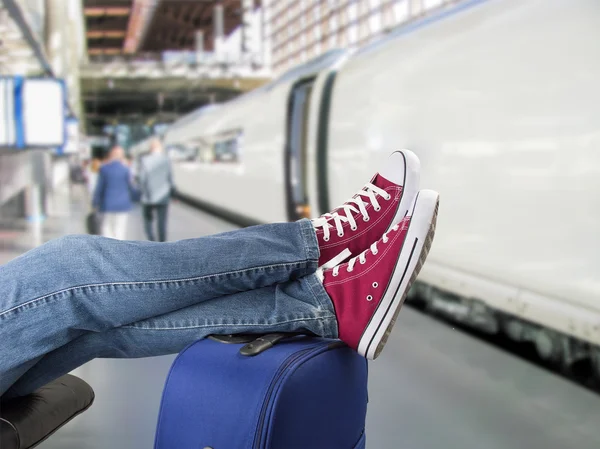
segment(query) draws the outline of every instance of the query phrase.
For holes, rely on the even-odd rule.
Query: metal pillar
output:
[[[265,68],[271,69],[272,61],[271,57],[272,55],[271,49],[272,41],[271,31],[272,9],[270,0],[262,0],[261,5],[261,42],[259,43],[260,47],[260,62]]]
[[[224,47],[224,8],[222,4],[218,4],[214,6],[213,15],[214,44],[214,51],[216,59],[220,62],[224,62],[223,45]]]
[[[32,179],[25,191],[25,211],[27,220],[35,223],[44,221],[47,211],[47,198],[49,182],[49,155],[42,150],[30,151],[30,158],[32,174]]]
[[[46,0],[46,48],[49,60],[56,76],[64,79],[67,86],[67,91],[71,112],[77,116],[81,116],[80,83],[79,70],[80,64],[85,57],[83,15],[81,2],[77,0]]]
[[[204,33],[202,30],[198,30],[195,34],[195,42],[196,62],[198,63],[202,62],[204,54]]]
[[[242,15],[241,22],[241,51],[243,59],[254,55],[255,51],[252,33],[252,19],[254,8],[254,0],[241,0]]]
[[[63,77],[67,71],[66,65],[66,48],[69,47],[68,38],[66,31],[67,21],[67,3],[63,0],[46,0],[46,49],[49,57],[50,63],[57,77]]]

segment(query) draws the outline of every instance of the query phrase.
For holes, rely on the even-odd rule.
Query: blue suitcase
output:
[[[273,334],[256,339],[247,344],[243,337],[239,337],[240,344],[223,337],[229,344],[209,339],[201,340],[189,346],[179,354],[172,366],[164,389],[156,433],[155,449],[365,449],[365,423],[367,404],[367,361],[339,341],[296,336],[289,338],[282,334]]]

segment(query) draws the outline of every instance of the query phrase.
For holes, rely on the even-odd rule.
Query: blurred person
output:
[[[0,267],[0,396],[7,398],[26,395],[94,358],[124,358],[147,357],[179,352],[187,345],[212,334],[299,332],[340,339],[368,360],[378,357],[388,338],[402,304],[427,255],[434,236],[439,194],[432,191],[418,191],[418,164],[409,164],[411,152],[395,152],[382,170],[346,203],[317,219],[255,226],[210,236],[168,243],[112,240],[96,236],[68,236],[53,240]]]
[[[96,187],[94,192],[93,201],[93,208],[102,214],[102,236],[120,240],[124,240],[126,236],[126,231],[128,215],[133,206],[131,197],[133,188],[130,170],[124,163],[124,150],[120,146],[116,146],[111,149],[107,160],[100,169]]]
[[[158,241],[165,242],[167,238],[166,233],[168,209],[169,203],[173,188],[172,174],[170,160],[165,152],[159,139],[153,138],[150,144],[150,152],[141,158],[137,171],[137,176],[141,193],[141,201],[143,209],[143,215],[145,230],[148,240],[155,241],[154,226],[154,216],[157,215],[157,221]]]
[[[70,177],[72,184],[87,184],[87,171],[90,161],[86,159],[80,162],[76,161],[75,163],[71,164]]]
[[[86,165],[86,170],[87,186],[89,194],[93,198],[98,178],[98,174],[101,166],[101,160],[98,158],[93,158],[90,163]]]

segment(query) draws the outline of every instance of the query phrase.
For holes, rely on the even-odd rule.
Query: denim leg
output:
[[[163,315],[103,332],[90,332],[44,356],[39,362],[19,379],[6,393],[6,397],[25,395],[95,358],[132,358],[156,356],[180,352],[188,344],[212,334],[287,332],[304,330],[326,337],[337,338],[337,324],[332,304],[321,283],[314,274],[297,280],[214,299]]]
[[[150,241],[155,241],[153,229],[153,205],[142,205],[143,211],[144,227],[147,238]]]
[[[68,236],[48,243],[17,258],[0,268],[0,395],[25,372],[28,362],[46,354],[89,332],[101,332],[161,315],[215,298],[285,282],[314,273],[317,267],[319,250],[312,224],[307,219],[292,223],[281,223],[257,226],[201,238],[169,243],[118,241],[95,236]]]

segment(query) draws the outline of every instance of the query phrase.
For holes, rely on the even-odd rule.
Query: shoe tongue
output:
[[[380,188],[385,189],[388,187],[392,187],[396,186],[396,184],[390,181],[381,175],[381,174],[377,173],[373,178],[374,179],[370,182]]]
[[[378,173],[376,173],[371,180],[370,183],[380,188],[385,190],[387,187],[391,187],[395,186],[395,184],[391,182]],[[352,198],[356,198],[360,196],[358,193]],[[365,190],[364,188],[363,191]]]

